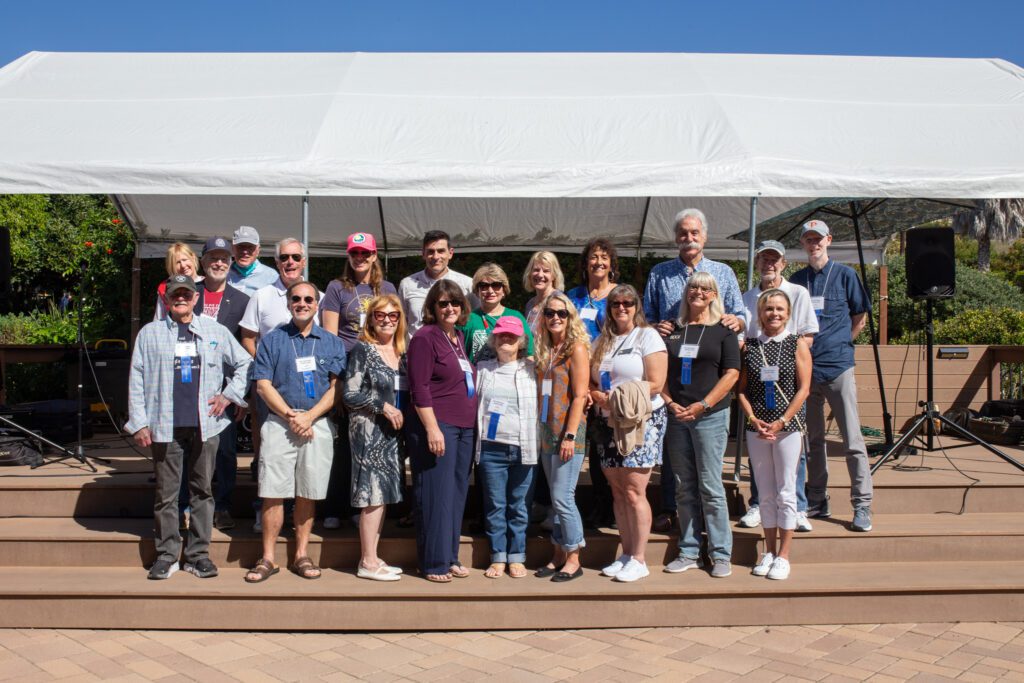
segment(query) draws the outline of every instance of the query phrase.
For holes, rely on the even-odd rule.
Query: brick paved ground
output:
[[[943,681],[1024,681],[1024,623],[989,623],[703,628],[616,629],[612,630],[362,634],[55,630],[0,630],[0,680],[33,681],[39,680],[284,681],[468,681],[488,679],[506,681],[742,681]]]

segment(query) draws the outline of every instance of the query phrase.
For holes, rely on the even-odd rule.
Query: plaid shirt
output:
[[[137,338],[131,362],[129,388],[129,420],[125,426],[126,431],[133,434],[145,427],[149,427],[154,443],[170,443],[173,439],[174,352],[178,337],[178,325],[170,317],[144,325]],[[200,385],[198,398],[200,435],[205,440],[220,433],[229,425],[231,418],[224,414],[216,417],[209,415],[208,400],[221,393],[232,402],[246,408],[244,398],[251,358],[227,328],[217,322],[201,316],[193,316],[189,329],[195,335],[197,351],[201,361]],[[224,386],[224,366],[233,367],[234,373],[228,384]]]
[[[515,375],[521,431],[520,435],[521,463],[525,465],[532,465],[538,462],[539,445],[538,426],[538,391],[535,367],[533,361],[519,360]],[[498,364],[498,360],[487,360],[479,362],[477,369],[478,396],[477,425],[478,436],[475,446],[475,461],[479,463],[482,435],[487,434],[487,403],[489,399],[489,388],[494,384],[495,374]]]
[[[694,272],[705,272],[710,274],[715,280],[719,290],[719,297],[725,312],[746,319],[745,310],[738,282],[733,271],[728,265],[703,257],[692,270],[678,257],[669,261],[659,263],[651,269],[644,293],[643,302],[644,313],[649,323],[654,324],[663,321],[677,319],[679,312],[679,307],[689,276]]]

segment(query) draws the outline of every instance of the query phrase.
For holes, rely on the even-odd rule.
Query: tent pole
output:
[[[637,268],[634,278],[634,284],[639,291],[643,291],[644,275],[641,266],[641,255],[642,243],[651,203],[650,195],[646,200],[641,224],[638,239],[636,252]]]
[[[892,417],[888,410],[887,401],[878,345],[879,341],[876,332],[873,317],[870,310],[867,314],[869,330],[880,394],[883,416],[883,426],[885,442],[883,452],[887,452],[893,443],[892,424]],[[871,294],[868,283],[862,245],[858,206],[856,200],[849,203],[857,245],[862,285],[870,300]]]
[[[382,197],[378,196],[377,200],[379,217],[384,248],[384,267],[385,277],[387,277],[389,264],[388,259],[388,242],[382,201]]]
[[[757,208],[758,199],[756,196],[750,198],[750,217],[748,239],[747,290],[754,288],[754,265],[756,242]],[[741,479],[743,441],[745,437],[744,421],[742,411],[736,410],[736,444],[733,479],[737,482]]]
[[[310,259],[309,254],[310,250],[309,239],[309,192],[307,191],[302,200],[302,241],[306,254],[305,265],[303,275],[304,280],[309,281],[309,263]]]

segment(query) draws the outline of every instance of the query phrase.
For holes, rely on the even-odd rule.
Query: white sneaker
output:
[[[252,528],[253,532],[258,533],[262,533],[262,515],[261,511],[255,511],[255,520]]]
[[[763,553],[757,563],[752,570],[752,575],[762,577],[767,575],[775,559],[774,555],[771,553]]]
[[[614,580],[622,582],[633,582],[646,577],[650,574],[649,570],[646,564],[631,558],[621,570],[615,575]]]
[[[808,519],[807,513],[804,511],[798,511],[796,517],[796,531],[801,532],[809,532],[814,529]]]
[[[739,521],[739,526],[743,528],[754,528],[760,526],[761,522],[761,517],[758,505],[753,505],[749,507],[747,512],[743,515]]]
[[[333,516],[329,516],[324,519],[323,525],[324,529],[333,530],[339,529],[341,525],[341,518]]]
[[[608,577],[613,577],[620,573],[625,566],[631,560],[631,556],[624,554],[615,561],[602,569],[601,574]]]
[[[767,574],[767,579],[780,580],[788,579],[790,572],[790,563],[785,558],[777,557],[773,562]]]

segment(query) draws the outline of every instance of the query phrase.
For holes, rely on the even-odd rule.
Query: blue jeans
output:
[[[521,447],[483,440],[481,446],[478,467],[482,480],[486,532],[490,543],[492,563],[524,563],[526,556],[526,535],[529,518],[527,503],[534,478],[536,466],[521,464]]]
[[[585,546],[584,532],[582,519],[575,501],[575,491],[585,456],[584,451],[577,447],[571,460],[563,462],[559,454],[559,439],[550,432],[546,425],[540,424],[540,460],[549,483],[552,505],[554,513],[553,520],[552,542],[567,552],[572,552]],[[577,431],[577,445],[585,438],[585,426]]]
[[[808,504],[805,486],[806,479],[807,457],[805,449],[801,448],[800,456],[797,471],[796,489],[797,507],[797,512],[807,512],[808,508]],[[749,506],[759,506],[759,496],[752,467],[751,466],[750,489],[750,493]]]
[[[232,403],[224,412],[231,418],[231,422],[220,434],[220,440],[216,456],[214,473],[215,483],[214,493],[215,510],[220,511],[229,510],[231,506],[231,498],[236,485],[237,471],[237,423],[233,420],[237,409]]]
[[[699,558],[702,533],[706,530],[708,538],[708,555],[713,559],[731,560],[732,536],[723,480],[723,462],[728,436],[730,411],[725,409],[700,418],[693,422],[683,422],[670,415],[664,446],[671,464],[676,484],[676,502],[680,528],[679,549],[683,557],[694,559]]]

